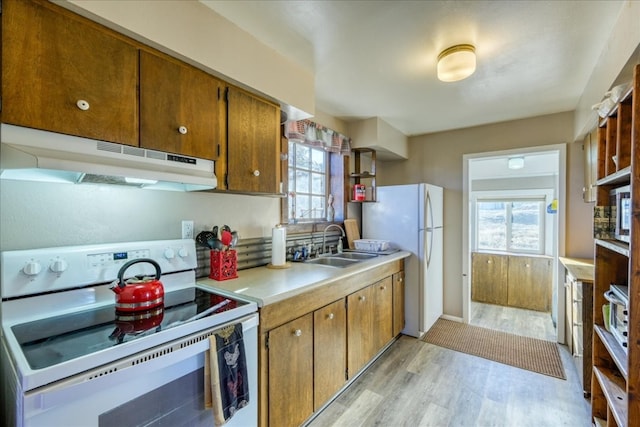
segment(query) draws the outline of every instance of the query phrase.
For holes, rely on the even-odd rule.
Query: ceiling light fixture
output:
[[[444,82],[453,82],[465,79],[474,73],[476,66],[475,46],[468,44],[460,44],[447,48],[438,55],[437,72],[438,79]]]
[[[508,158],[508,168],[511,169],[522,169],[524,166],[524,157],[510,157],[512,158]]]

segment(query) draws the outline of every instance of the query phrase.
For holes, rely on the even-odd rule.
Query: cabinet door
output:
[[[361,290],[352,294],[347,297],[347,311],[348,373],[350,378],[356,375],[366,363],[370,360],[373,346],[372,327],[373,323],[372,314],[371,291],[371,285]]]
[[[508,279],[507,274],[508,256],[483,253],[472,253],[472,300],[474,301],[502,305],[507,305],[508,298],[507,297]]]
[[[279,157],[280,137],[280,109],[275,105],[265,101],[234,87],[229,87],[227,95],[227,189],[235,191],[269,193],[274,194],[280,192],[280,161]]]
[[[371,286],[372,306],[372,323],[373,327],[372,334],[372,344],[370,359],[393,338],[393,295],[392,278],[389,276]]]
[[[304,316],[287,323],[269,332],[269,349],[268,362],[269,366],[268,391],[269,406],[268,417],[270,426],[298,426],[313,413],[313,313]]]
[[[344,384],[346,380],[346,365],[347,345],[345,300],[341,299],[314,312],[314,354],[313,358],[314,384],[314,410],[320,409]]]
[[[509,256],[508,275],[508,306],[523,308],[538,311],[550,311],[551,305],[551,287],[552,275],[551,262],[549,258],[539,257]]]
[[[136,48],[97,24],[82,20],[64,9],[60,11],[53,5],[28,1],[5,1],[2,5],[2,122],[95,139],[138,146],[138,102],[137,93],[138,71],[138,54]]]
[[[404,271],[393,274],[393,336],[397,336],[403,330],[405,325],[404,304]]]
[[[191,66],[141,50],[140,55],[140,146],[161,151],[215,160],[223,137],[223,128],[220,115],[224,113],[220,99],[223,88],[221,81]]]

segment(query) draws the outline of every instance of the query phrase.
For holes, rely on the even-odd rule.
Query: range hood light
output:
[[[158,183],[158,181],[156,180],[137,178],[125,177],[125,181],[130,184],[153,185]]]

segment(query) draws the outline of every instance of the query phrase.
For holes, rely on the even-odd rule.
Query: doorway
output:
[[[463,198],[463,322],[542,339],[564,341],[564,294],[559,275],[558,256],[564,255],[564,216],[566,147],[562,144],[468,155],[463,156],[464,181]],[[504,275],[504,280],[489,281],[501,285],[484,295],[477,294],[478,281],[474,282],[477,288],[472,289],[474,269],[474,255],[495,254],[494,262],[501,263],[499,268],[489,260],[481,260]],[[535,281],[532,288],[516,287],[522,280],[508,282],[508,271],[515,278],[517,262],[530,267],[532,262],[539,264],[543,259],[547,264],[549,277],[541,288]],[[518,296],[520,289],[535,292]],[[481,259],[475,259],[476,270],[479,263]],[[483,274],[476,271],[476,278]],[[509,271],[509,259],[513,268]],[[533,300],[534,306],[527,306]]]

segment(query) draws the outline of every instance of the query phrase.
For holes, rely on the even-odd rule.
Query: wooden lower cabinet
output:
[[[382,348],[394,337],[393,332],[393,284],[392,277],[388,277],[371,286],[372,308],[372,343],[371,356],[373,356]]]
[[[508,257],[506,256],[486,253],[472,253],[472,301],[501,305],[507,305],[507,285]]]
[[[507,306],[522,308],[531,310],[547,312],[551,310],[551,290],[552,272],[551,259],[546,257],[541,257],[509,256],[508,278],[508,295]]]
[[[399,335],[404,328],[405,324],[404,303],[404,271],[393,274],[393,336]]]
[[[347,297],[347,328],[348,350],[347,354],[348,364],[348,373],[350,377],[356,374],[371,358],[373,345],[371,332],[373,328],[372,313],[373,315],[372,292],[370,286],[352,294]]]
[[[397,260],[356,275],[332,282],[299,295],[260,308],[259,391],[259,427],[298,426],[319,410],[353,378],[396,337],[404,326],[403,261]]]
[[[268,340],[269,344],[269,385],[268,389],[269,403],[269,426],[298,426],[313,413],[313,317],[311,313],[300,318],[296,319],[270,331]]]
[[[320,409],[346,382],[346,372],[347,366],[346,362],[347,346],[346,321],[346,305],[345,300],[341,299],[314,312],[313,338],[314,344],[313,362],[314,384],[314,411]]]
[[[547,312],[551,310],[552,269],[551,258],[544,256],[529,256],[483,253],[472,253],[472,279],[471,292],[473,301]]]

